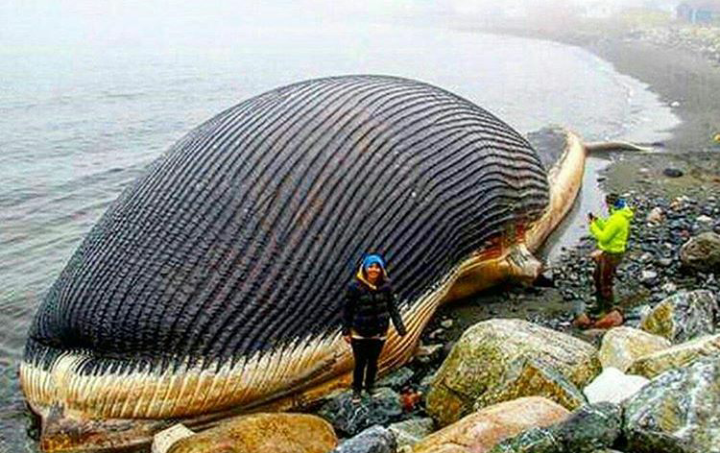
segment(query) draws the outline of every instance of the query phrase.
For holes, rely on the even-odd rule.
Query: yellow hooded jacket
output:
[[[634,215],[632,210],[627,206],[620,209],[611,209],[610,216],[606,219],[596,218],[590,225],[590,232],[597,240],[599,249],[606,252],[613,253],[624,253],[626,249],[630,228],[630,223]]]

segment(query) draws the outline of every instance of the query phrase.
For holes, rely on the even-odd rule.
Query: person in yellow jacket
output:
[[[597,241],[597,250],[592,254],[595,261],[594,280],[595,285],[596,305],[589,313],[598,319],[593,323],[585,312],[576,319],[576,325],[586,327],[608,328],[623,324],[622,309],[615,305],[613,288],[615,275],[618,267],[622,260],[626,250],[630,231],[630,225],[634,215],[633,211],[628,207],[623,199],[616,194],[611,193],[607,195],[605,199],[610,216],[605,219],[599,218],[589,213],[590,232]]]

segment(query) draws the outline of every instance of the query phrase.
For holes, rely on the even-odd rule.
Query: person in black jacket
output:
[[[378,254],[370,254],[365,257],[354,280],[347,289],[343,312],[343,335],[346,341],[351,344],[355,361],[353,377],[353,401],[359,403],[364,382],[365,389],[371,396],[377,370],[377,363],[386,339],[391,319],[399,335],[405,336],[406,330],[396,305],[396,299],[387,276],[384,260]]]

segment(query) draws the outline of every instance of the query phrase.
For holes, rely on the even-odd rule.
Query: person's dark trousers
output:
[[[614,289],[614,280],[617,269],[623,258],[623,253],[611,253],[603,251],[597,258],[593,277],[595,285],[596,305],[592,311],[592,315],[603,315],[615,309]]]
[[[352,338],[351,342],[355,363],[353,377],[353,388],[355,392],[359,392],[364,388],[370,391],[375,383],[375,379],[377,372],[377,366],[379,357],[386,340],[378,339],[364,339]]]

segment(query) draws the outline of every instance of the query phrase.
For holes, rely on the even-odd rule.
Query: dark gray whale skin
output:
[[[498,118],[467,100],[428,84],[396,77],[360,75],[311,80],[272,90],[228,109],[188,133],[121,194],[84,240],[42,302],[29,332],[23,365],[50,372],[60,356],[79,353],[83,358],[73,372],[87,376],[130,373],[158,374],[185,366],[214,367],[339,334],[342,295],[364,251],[384,254],[402,309],[408,312],[419,296],[431,290],[463,260],[519,224],[534,222],[548,205],[549,189],[545,169],[527,141]],[[35,397],[31,390],[25,393],[32,406]]]

